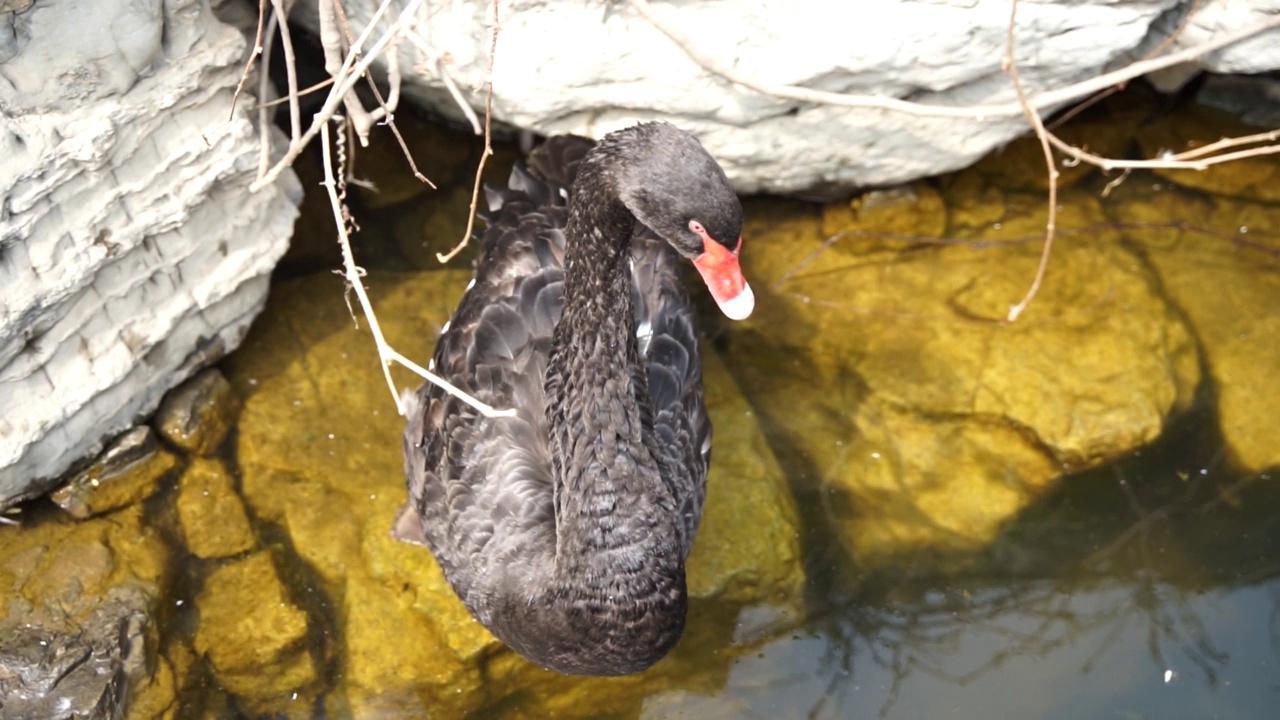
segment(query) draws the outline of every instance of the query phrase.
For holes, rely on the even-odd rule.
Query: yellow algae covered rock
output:
[[[776,301],[758,301],[758,315],[749,321],[779,332],[781,344],[794,347],[832,374],[843,368],[854,372],[870,391],[902,406],[933,414],[978,414],[1005,417],[1043,444],[1057,459],[1075,466],[1092,464],[1151,440],[1161,430],[1166,414],[1188,402],[1197,379],[1194,345],[1177,315],[1152,288],[1141,260],[1119,246],[1119,236],[1095,229],[1106,222],[1090,195],[1078,192],[1064,196],[1059,221],[1064,236],[1056,246],[1044,285],[1019,322],[1003,323],[1008,307],[1021,298],[1035,273],[1040,243],[997,244],[1003,232],[1022,238],[1043,228],[1043,206],[1024,195],[1003,207],[1001,228],[952,226],[974,242],[922,246],[905,243],[892,257],[879,250],[866,264],[827,254],[779,284]],[[798,229],[782,230],[800,242],[768,243],[744,260],[766,288],[789,267],[776,253],[797,258],[806,248]],[[1088,235],[1070,235],[1070,227],[1091,227]],[[966,192],[965,202],[982,195]]]
[[[768,202],[750,208],[747,235],[769,239],[755,244],[742,260],[757,290],[757,312],[747,323],[760,331],[728,352],[751,352],[753,361],[733,365],[755,406],[796,450],[785,464],[799,469],[800,481],[824,487],[835,524],[859,559],[886,558],[914,546],[940,552],[979,546],[1065,470],[1093,466],[1149,442],[1160,433],[1168,416],[1187,406],[1199,378],[1195,346],[1180,317],[1156,290],[1142,259],[1121,246],[1122,234],[1105,230],[1106,221],[1092,195],[1078,190],[1064,193],[1059,218],[1060,237],[1038,296],[1015,324],[1003,322],[1009,306],[1021,298],[1035,274],[1044,224],[1043,198],[1029,194],[1007,194],[971,173],[947,181],[945,198],[963,208],[948,220],[952,239],[928,243],[882,240],[864,251],[824,252],[797,268],[834,228],[818,227],[808,210]]]
[[[1213,380],[1221,433],[1234,459],[1243,469],[1254,472],[1280,465],[1280,373],[1274,372],[1280,353],[1280,279],[1280,242],[1280,214],[1272,207],[1220,197],[1197,197],[1180,190],[1152,191],[1149,183],[1124,186],[1109,209],[1126,225],[1126,235],[1145,256],[1159,276],[1162,290],[1184,313],[1193,328]]]
[[[166,440],[194,455],[212,455],[222,442],[236,417],[238,406],[236,395],[218,369],[210,368],[172,389],[160,404],[155,420],[156,429]]]
[[[224,557],[242,552],[254,546],[255,540],[242,502],[234,487],[234,483],[220,460],[195,458],[185,471],[180,481],[175,503],[178,517],[187,548],[193,554],[202,558]]]
[[[834,242],[830,245],[837,252],[852,251],[864,254],[868,247],[877,245],[879,241],[899,241],[915,238],[939,238],[945,232],[947,218],[941,195],[935,188],[924,182],[917,183],[863,193],[845,202],[829,203],[822,208],[822,234]]]
[[[74,474],[66,484],[51,494],[50,498],[72,516],[81,519],[118,509],[139,502],[159,490],[161,478],[175,466],[176,462],[174,455],[159,445],[149,426],[138,426],[126,432],[111,443],[90,467]]]
[[[404,421],[395,413],[368,333],[354,329],[338,284],[327,274],[282,283],[240,351],[228,362],[228,379],[245,398],[236,442],[242,492],[253,513],[287,533],[289,548],[315,572],[333,605],[342,669],[336,689],[327,699],[333,712],[364,716],[459,715],[536,695],[541,706],[574,718],[597,715],[612,708],[599,698],[588,704],[570,691],[584,681],[551,673],[519,659],[473,619],[449,587],[427,549],[392,539],[392,521],[405,496],[401,439]],[[704,361],[705,384],[716,430],[708,503],[689,567],[689,586],[695,598],[687,636],[730,649],[738,609],[755,603],[795,608],[803,581],[796,515],[783,476],[736,385],[713,356]],[[433,348],[437,328],[446,320],[470,276],[469,271],[438,271],[413,275],[373,275],[366,279],[384,330],[396,349],[421,361]],[[732,657],[750,646],[715,655],[681,644],[671,660],[625,684],[627,701],[635,703],[655,686],[709,687],[725,675]],[[417,386],[416,376],[399,374],[402,386]]]
[[[382,714],[469,700],[468,688],[479,684],[473,658],[469,669],[439,632],[433,618],[456,617],[478,627],[451,593],[427,549],[395,542],[390,535],[393,517],[405,495],[400,439],[404,421],[398,416],[378,367],[373,341],[365,331],[354,331],[339,284],[320,274],[281,285],[240,353],[230,362],[230,379],[246,396],[238,433],[238,455],[245,497],[256,513],[283,527],[295,552],[317,572],[337,607],[337,634],[344,640],[341,693],[351,712]],[[422,358],[434,334],[469,277],[469,272],[448,271],[425,274],[414,284],[409,276],[381,275],[368,281],[385,332],[417,341],[401,351]],[[438,607],[415,609],[415,604],[431,595],[433,585],[439,593]],[[406,374],[404,384],[417,384]]]
[[[478,622],[474,619],[458,599],[429,552],[426,548],[393,539],[383,521],[384,515],[379,515],[377,520],[366,523],[362,548],[367,568],[386,588],[404,588],[397,596],[404,609],[416,611],[433,629],[434,635],[460,663],[477,664],[486,653],[498,650],[503,646]]]
[[[308,621],[306,613],[291,601],[268,552],[262,551],[222,565],[209,575],[196,602],[200,615],[200,623],[195,636],[195,649],[208,658],[219,683],[255,711],[282,711],[295,700],[297,692],[306,690],[317,681],[317,671],[307,643]]]
[[[167,567],[169,552],[160,535],[142,522],[142,510],[136,506],[130,506],[108,516],[77,522],[48,518],[37,519],[18,528],[4,527],[0,549],[0,589],[6,599],[20,600],[19,605],[0,606],[0,620],[22,619],[11,614],[17,606],[33,609],[47,608],[74,620],[91,610],[106,592],[115,587],[128,586],[140,587],[153,597],[169,582]]]
[[[422,715],[420,708],[429,708],[446,716],[460,716],[477,703],[483,677],[481,668],[475,663],[465,664],[436,631],[429,615],[413,608],[419,592],[413,587],[390,588],[365,574],[348,583],[340,620],[345,637],[343,678],[339,687],[354,716],[386,716],[393,713],[414,717]]]
[[[217,450],[230,428],[238,408],[237,398],[224,377],[217,369],[210,368],[189,379],[168,393],[157,410],[155,422],[157,431],[174,445],[194,454],[207,456]]]
[[[786,478],[762,432],[755,414],[717,354],[709,351],[703,354],[703,386],[713,425],[713,448],[703,517],[687,564],[688,588],[691,598],[714,600],[720,603],[758,603],[766,601],[791,606],[799,600],[805,579],[801,565],[797,509],[786,485]]]
[[[1059,475],[1059,467],[1013,426],[997,420],[983,422],[981,418],[941,418],[922,415],[871,400],[859,407],[845,457],[851,473],[836,479],[822,496],[824,506],[853,556],[863,565],[878,566],[923,550],[938,556],[960,556],[983,549],[1008,521],[1043,492],[1046,481]]]
[[[363,516],[347,494],[316,481],[306,479],[284,470],[255,467],[245,468],[243,482],[244,492],[259,516],[281,526],[292,542],[292,548],[329,586],[339,592],[348,578],[362,566],[358,550]]]
[[[178,713],[177,685],[178,677],[173,667],[165,656],[157,656],[154,669],[148,678],[141,678],[135,687],[133,698],[128,705],[125,717],[131,720],[169,720],[176,717]]]

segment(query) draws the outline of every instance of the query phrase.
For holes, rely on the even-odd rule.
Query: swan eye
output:
[[[700,222],[696,220],[690,220],[688,226],[691,232],[702,237],[706,235],[706,230]]]

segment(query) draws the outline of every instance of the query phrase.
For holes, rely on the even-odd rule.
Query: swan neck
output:
[[[630,248],[637,222],[614,192],[607,176],[590,182],[594,168],[587,166],[587,182],[580,176],[566,228],[564,310],[555,330],[548,370],[547,392],[557,531],[556,572],[614,583],[619,575],[642,559],[647,571],[683,577],[682,553],[677,551],[676,510],[673,491],[659,472],[646,375],[635,337]]]

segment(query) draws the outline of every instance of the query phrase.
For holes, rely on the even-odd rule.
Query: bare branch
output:
[[[322,108],[315,114],[312,124],[296,143],[292,143],[280,160],[250,185],[250,191],[256,191],[273,182],[285,168],[289,167],[304,147],[320,133],[320,129],[333,115],[337,107],[383,51],[397,39],[397,32],[386,32],[374,42],[366,55],[360,56],[359,50],[368,41],[380,19],[386,12],[392,0],[383,0],[375,11],[368,25],[360,34],[335,77],[335,82]],[[403,27],[406,18],[412,18],[424,0],[409,0],[401,11],[395,27]]]
[[[444,67],[448,59],[447,54],[434,50],[428,41],[417,30],[418,26],[417,19],[413,18],[405,30],[405,36],[422,54],[425,62],[417,67],[420,71],[433,70],[445,86],[456,105],[471,124],[474,133],[479,136],[482,132],[482,127],[474,110],[462,95],[456,83]],[[428,21],[425,26],[429,34],[431,13],[428,13]]]
[[[320,81],[306,88],[300,89],[297,94],[299,98],[310,94],[324,88],[330,86],[333,82],[333,78],[329,78]],[[264,104],[268,107],[272,107],[289,102],[289,98],[278,98]]]
[[[293,48],[290,29],[287,21],[288,17],[285,0],[271,0],[278,22],[284,55],[287,80],[290,115],[290,136],[293,143],[298,142],[301,131],[301,125],[296,65],[296,59]]]
[[[464,115],[471,124],[475,134],[481,134],[482,130],[479,120],[475,112],[462,96],[458,87],[439,59],[436,59],[435,66],[437,73],[458,107],[462,108]]]
[[[491,127],[493,92],[493,67],[499,28],[498,0],[492,0],[492,26],[490,40],[489,54],[485,85],[486,95],[484,131],[484,149],[476,171],[467,225],[462,238],[456,246],[446,254],[436,253],[437,260],[441,263],[447,263],[461,251],[468,243],[473,231],[477,205],[482,182],[482,173],[487,160],[493,153],[491,143]]]
[[[228,120],[233,119],[238,98],[256,60],[262,55],[264,50],[262,42],[263,38],[265,9],[267,0],[259,0],[258,7],[258,18],[255,35],[254,46],[246,60],[241,75],[234,92],[230,105]]]
[[[402,416],[406,411],[390,373],[390,364],[393,360],[403,365],[488,417],[513,416],[515,410],[497,410],[479,401],[442,378],[401,355],[388,345],[378,323],[362,281],[363,271],[356,266],[350,244],[343,204],[338,195],[333,165],[328,122],[320,127],[324,172],[323,184],[329,196],[343,256],[344,276],[357,298],[375,341],[384,376],[398,411]]]
[[[1139,160],[1111,159],[1091,153],[1065,142],[1050,133],[1046,138],[1055,148],[1074,159],[1092,164],[1105,170],[1150,168],[1169,169],[1204,170],[1214,165],[1246,158],[1280,153],[1280,145],[1268,145],[1207,157],[1203,156],[1228,148],[1273,141],[1280,139],[1280,130],[1236,138],[1225,138],[1205,146],[1155,159]]]
[[[258,177],[262,178],[267,172],[270,164],[270,139],[269,130],[271,119],[270,106],[265,101],[271,92],[270,71],[270,65],[276,27],[279,21],[279,16],[273,11],[268,20],[266,29],[262,64],[260,69],[258,95],[259,159]],[[261,0],[265,4],[269,0]]]
[[[1045,238],[1040,259],[1034,279],[1023,298],[1008,310],[1006,322],[1015,322],[1037,293],[1047,270],[1047,265],[1055,235],[1056,223],[1058,172],[1046,130],[1038,113],[1029,103],[1019,76],[1014,51],[1015,44],[1014,35],[1018,0],[1011,0],[1011,12],[1006,34],[1006,44],[1004,62],[1012,84],[1022,106],[1024,114],[1031,125],[1040,143],[1045,159],[1048,175],[1048,209]]]

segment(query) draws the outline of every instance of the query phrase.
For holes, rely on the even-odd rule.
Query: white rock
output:
[[[1173,52],[1200,44],[1220,35],[1256,24],[1280,13],[1280,0],[1217,0],[1203,3],[1196,8],[1168,50]],[[1280,30],[1272,30],[1208,55],[1196,62],[1196,66],[1217,73],[1257,74],[1280,68]],[[1166,35],[1173,31],[1182,18],[1173,16],[1160,27]]]
[[[543,134],[570,132],[596,136],[643,119],[666,118],[698,134],[741,191],[804,192],[896,183],[962,167],[1029,128],[1019,113],[976,120],[919,117],[899,112],[814,105],[761,95],[706,72],[624,0],[596,3],[573,0],[504,0],[493,73],[495,113],[502,120]],[[781,0],[680,2],[649,0],[654,12],[674,25],[703,52],[759,81],[856,94],[880,95],[938,105],[1007,104],[1017,99],[1002,66],[1010,0]],[[1118,67],[1167,36],[1188,5],[1177,0],[1025,0],[1018,5],[1015,55],[1027,92],[1057,88]],[[474,107],[483,107],[482,85],[486,77],[489,2],[426,0],[420,14],[420,31]],[[1280,0],[1200,0],[1180,42],[1197,43],[1276,13]],[[408,42],[400,44],[401,66],[413,85],[406,93],[444,111],[456,114],[430,59]],[[1280,33],[1273,32],[1205,60],[1215,70],[1238,72],[1280,67]],[[347,11],[356,27],[363,27],[376,3],[352,3]],[[294,16],[314,26],[314,12],[301,3]]]
[[[0,507],[48,489],[49,482],[80,457],[97,452],[107,440],[156,408],[162,394],[200,366],[236,346],[265,300],[270,271],[286,249],[301,192],[292,174],[256,195],[246,191],[257,168],[258,137],[243,108],[227,120],[246,45],[240,32],[220,22],[201,0],[141,3],[130,0],[41,0],[18,12],[0,13],[0,199]]]

